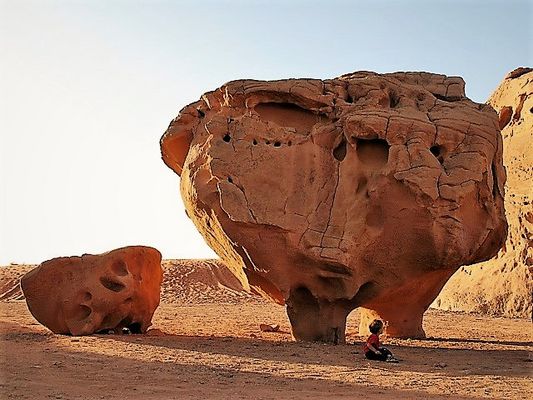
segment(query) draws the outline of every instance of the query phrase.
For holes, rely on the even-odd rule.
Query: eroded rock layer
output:
[[[151,324],[151,319],[160,302],[160,288],[162,280],[161,255],[155,248],[140,246],[130,246],[99,255],[84,254],[80,257],[62,257],[46,261],[22,277],[21,285],[29,310],[36,319],[55,333],[78,335],[85,335],[111,329],[129,328],[133,333],[144,333]]]
[[[461,266],[491,258],[500,248],[507,232],[503,203],[505,173],[502,163],[502,146],[497,115],[490,106],[474,103],[465,97],[463,79],[427,73],[397,73],[380,75],[372,72],[356,72],[332,80],[298,79],[275,81],[236,80],[202,96],[201,100],[183,108],[161,139],[163,161],[181,177],[181,193],[189,216],[210,245],[245,286],[286,306],[295,339],[343,342],[346,316],[356,307],[364,307],[362,328],[366,329],[368,320],[377,316],[389,321],[388,334],[395,336],[423,336],[422,316],[450,276]]]
[[[508,176],[505,195],[506,213],[509,224],[509,233],[506,243],[497,256],[489,261],[460,269],[449,281],[435,302],[434,307],[449,310],[475,312],[512,317],[532,317],[533,269],[533,68],[519,68],[509,73],[487,102],[499,112],[500,125],[502,129],[504,152],[504,162]]]

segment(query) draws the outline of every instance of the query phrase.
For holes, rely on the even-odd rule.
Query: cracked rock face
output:
[[[183,108],[161,139],[163,161],[181,177],[181,193],[189,216],[210,245],[245,286],[286,306],[295,339],[344,342],[346,315],[355,308],[363,307],[361,331],[367,330],[368,320],[378,317],[389,321],[388,335],[407,337],[423,336],[422,315],[450,276],[461,266],[485,260],[495,255],[505,239],[507,227],[503,207],[505,172],[502,163],[502,144],[497,115],[490,106],[474,103],[465,97],[463,79],[427,73],[397,73],[381,75],[369,72],[358,72],[330,80],[298,79],[275,81],[238,80],[203,95],[201,100]]]
[[[46,261],[21,278],[21,286],[25,296],[29,310],[36,319],[55,333],[77,335],[86,335],[105,330],[127,328],[134,333],[144,333],[151,324],[152,315],[159,304],[162,278],[161,255],[154,247],[132,246],[114,250],[100,255],[85,254],[80,257],[62,257]]]
[[[489,104],[498,111],[504,146],[504,164],[508,173],[505,197],[506,213],[509,226],[509,233],[505,244],[496,257],[486,262],[469,267],[460,268],[448,282],[433,305],[438,308],[456,311],[482,313],[517,318],[533,318],[532,294],[533,290],[533,111],[533,68],[520,67],[508,74],[488,100]]]

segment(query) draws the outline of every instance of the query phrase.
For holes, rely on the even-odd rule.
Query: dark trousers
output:
[[[377,354],[372,351],[369,351],[365,353],[365,357],[368,359],[373,360],[386,361],[388,356],[393,356],[391,352],[386,348],[381,346],[378,350],[382,353],[381,354]]]

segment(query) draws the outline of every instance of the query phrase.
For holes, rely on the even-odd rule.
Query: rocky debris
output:
[[[278,332],[280,328],[281,327],[277,324],[260,324],[260,330],[263,332]]]
[[[533,68],[520,68],[508,74],[487,102],[500,114],[500,123],[503,119],[507,121],[503,130],[504,164],[507,171],[507,181],[505,197],[505,204],[507,219],[509,223],[509,233],[506,243],[496,257],[486,262],[462,268],[451,278],[435,302],[433,306],[445,310],[464,311],[511,317],[532,317],[533,269],[533,112]],[[512,120],[510,115],[515,110]]]
[[[121,331],[125,326],[133,333],[144,333],[151,324],[151,318],[160,301],[160,286],[162,281],[161,254],[156,249],[142,246],[132,246],[118,249],[99,255],[84,254],[80,257],[61,257],[46,261],[22,277],[21,285],[29,310],[36,319],[55,333],[77,335],[86,335],[98,332]]]
[[[295,339],[344,343],[346,315],[356,307],[362,307],[361,334],[368,329],[369,320],[378,317],[389,321],[388,335],[400,337],[423,337],[422,316],[450,276],[461,266],[490,259],[502,245],[507,232],[503,204],[505,173],[502,163],[502,147],[497,116],[493,109],[465,98],[463,79],[428,73],[396,73],[379,75],[371,72],[355,72],[332,80],[298,79],[270,81],[236,80],[203,95],[199,101],[184,107],[160,140],[163,161],[181,177],[181,192],[189,217],[246,290],[253,290],[286,306]]]

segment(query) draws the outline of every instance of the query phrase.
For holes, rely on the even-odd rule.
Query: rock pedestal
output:
[[[463,79],[428,73],[396,73],[379,75],[371,72],[357,72],[329,80],[305,79],[266,81],[241,80],[230,82],[182,109],[161,139],[162,160],[181,177],[181,193],[189,216],[210,245],[246,287],[286,306],[296,339],[343,343],[346,315],[357,306],[389,321],[389,335],[423,337],[422,315],[448,279],[460,266],[485,260],[495,255],[505,239],[507,228],[503,205],[505,173],[502,163],[502,145],[498,117],[490,106],[475,103],[465,97]]]

